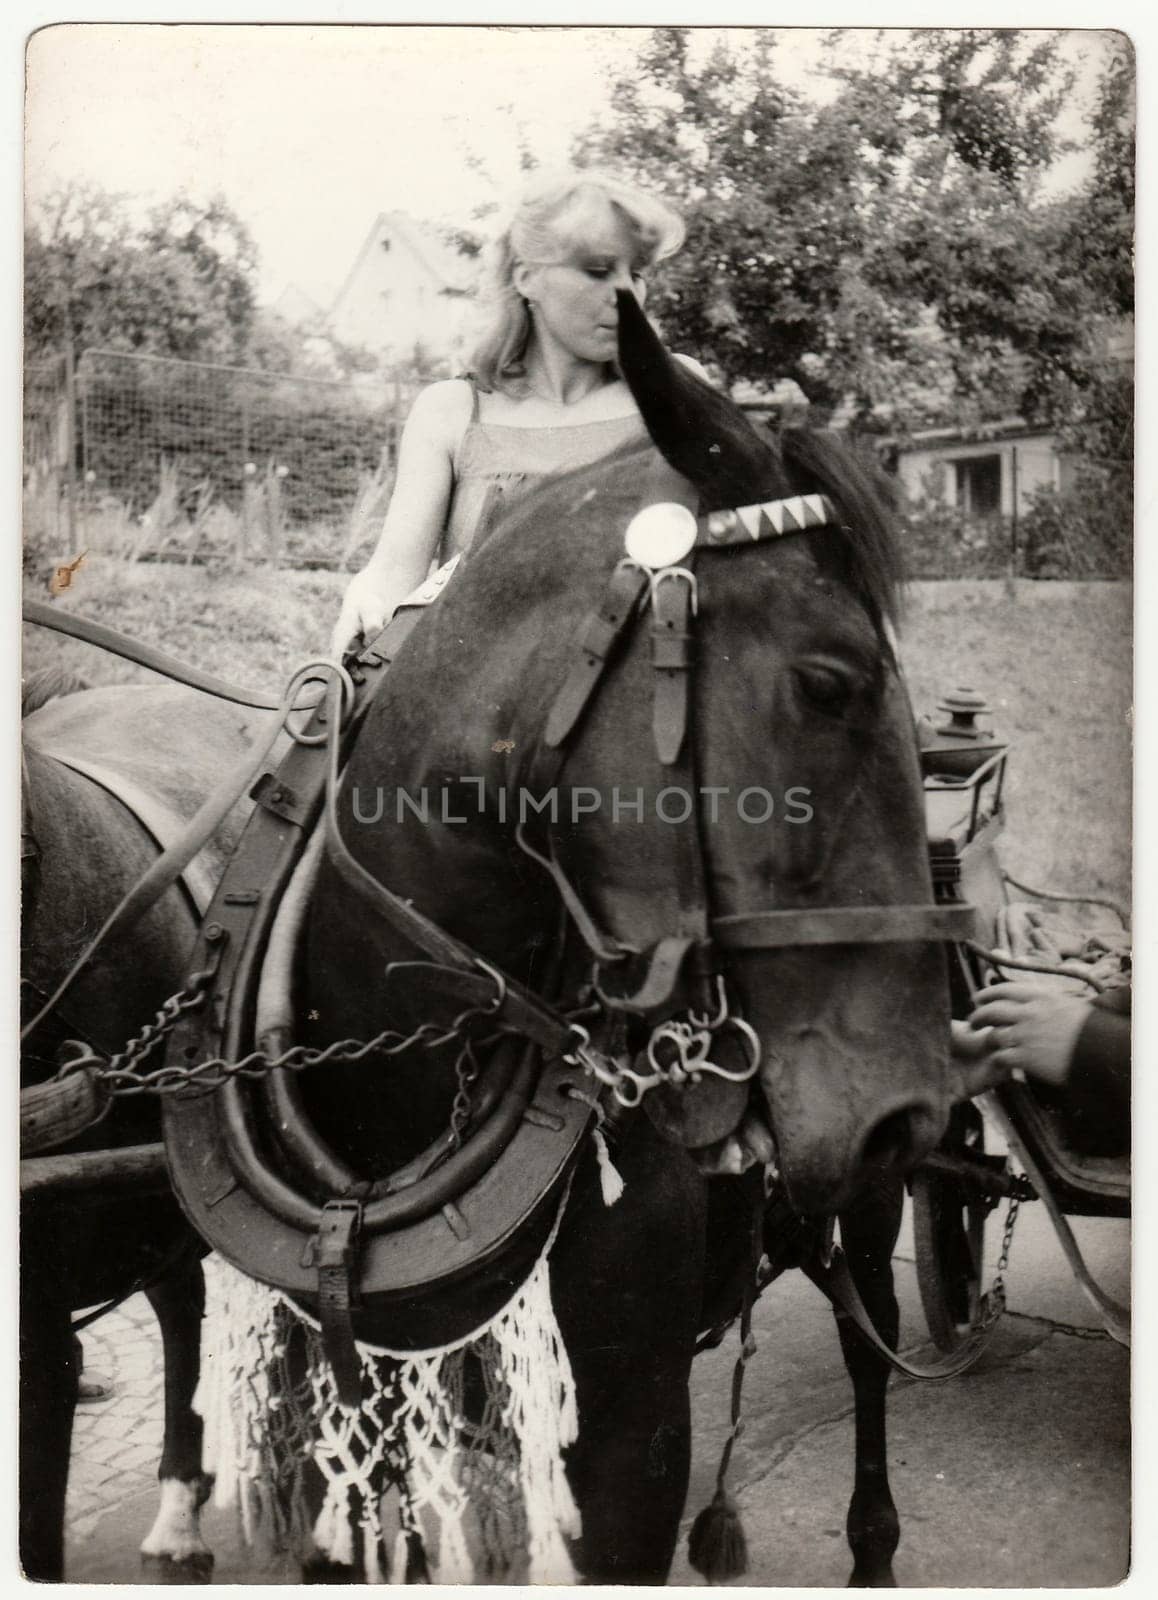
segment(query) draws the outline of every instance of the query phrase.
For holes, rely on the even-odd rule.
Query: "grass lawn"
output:
[[[1072,888],[1130,897],[1132,595],[1127,583],[1018,582],[950,580],[912,585],[901,651],[916,710],[930,713],[945,690],[965,684],[986,694],[997,734],[1011,742],[1005,866],[1022,881],[1063,892]],[[278,692],[296,661],[325,650],[344,580],[338,573],[283,572],[234,574],[180,565],[126,564],[92,555],[78,572],[73,585],[55,604],[94,617],[228,679]],[[35,628],[25,628],[25,672],[50,663],[69,665],[93,682],[148,681],[153,675],[78,643]]]

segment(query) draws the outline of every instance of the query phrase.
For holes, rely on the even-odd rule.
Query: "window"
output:
[[[956,471],[956,507],[967,517],[985,517],[999,514],[1001,510],[1002,463],[1000,454],[956,459],[954,463]]]

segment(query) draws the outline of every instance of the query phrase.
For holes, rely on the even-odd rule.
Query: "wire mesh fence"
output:
[[[368,553],[390,498],[401,424],[415,395],[414,381],[376,374],[350,382],[102,350],[86,350],[74,366],[68,353],[27,363],[24,375],[25,562],[32,567],[94,549],[130,559],[350,568]],[[1132,514],[1128,478],[1087,463],[1065,494],[1046,497],[1019,520],[963,517],[958,509],[937,503],[910,506],[904,536],[913,577],[1110,577],[1130,574]]]
[[[99,550],[135,559],[220,560],[313,566],[347,566],[369,542],[390,494],[401,422],[413,396],[407,385],[378,373],[350,382],[102,350],[86,350],[76,363],[74,382],[66,358],[29,364],[25,377],[25,465],[26,539]]]
[[[25,500],[25,539],[33,545],[65,550],[71,542],[69,485],[72,430],[67,358],[62,354],[24,364],[23,378],[23,465]]]

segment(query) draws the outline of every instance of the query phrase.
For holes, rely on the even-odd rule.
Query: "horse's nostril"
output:
[[[914,1117],[911,1108],[904,1108],[890,1114],[876,1124],[865,1143],[862,1159],[865,1165],[875,1167],[904,1166],[914,1153],[915,1141]]]

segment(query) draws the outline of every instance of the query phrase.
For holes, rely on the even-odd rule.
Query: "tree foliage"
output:
[[[963,422],[1021,409],[1028,414],[1057,411],[1090,381],[1090,327],[1128,312],[1132,290],[1131,60],[1124,40],[1112,50],[1093,121],[1096,174],[1079,194],[1060,201],[1042,194],[1042,177],[1066,147],[1056,131],[1057,116],[1074,89],[1055,34],[931,28],[902,36],[831,35],[828,69],[834,96],[821,105],[786,86],[777,71],[775,34],[764,30],[696,54],[689,29],[655,29],[633,67],[612,85],[613,118],[580,140],[578,160],[614,166],[669,195],[689,220],[688,242],[664,269],[651,302],[673,343],[714,364],[726,380],[746,379],[769,386],[790,376],[820,410],[850,403],[862,426],[905,427],[948,414]]]
[[[235,362],[245,359],[256,316],[256,252],[245,225],[221,198],[199,205],[182,196],[154,208],[143,221],[135,221],[124,199],[89,185],[72,185],[49,196],[30,218],[25,233],[25,332],[29,356],[57,350],[69,339],[76,348],[99,347],[193,359]]]

